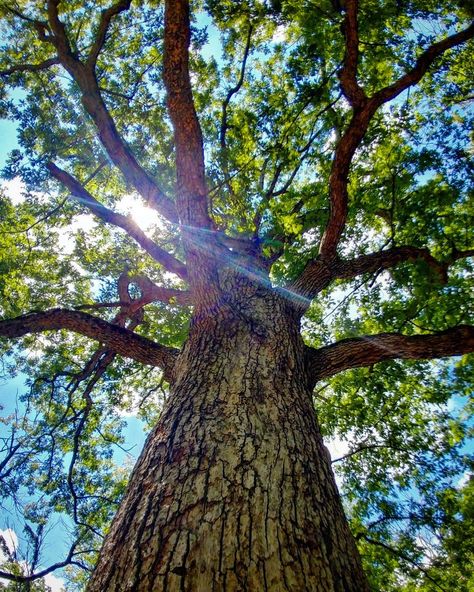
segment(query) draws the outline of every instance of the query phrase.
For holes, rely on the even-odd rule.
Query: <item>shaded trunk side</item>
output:
[[[269,296],[254,307],[260,322],[250,322],[242,311],[228,310],[196,323],[177,366],[177,379],[161,419],[149,437],[135,469],[125,498],[116,516],[88,588],[89,592],[134,591],[281,591],[360,592],[368,590],[355,546],[343,513],[327,453],[319,433],[304,368],[303,346],[297,327],[278,300]]]

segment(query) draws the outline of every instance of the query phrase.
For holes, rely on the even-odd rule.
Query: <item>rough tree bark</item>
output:
[[[136,467],[125,498],[110,530],[88,592],[129,591],[250,591],[265,590],[280,591],[360,592],[368,589],[353,538],[348,529],[332,473],[329,455],[322,442],[313,408],[303,345],[296,316],[284,298],[262,287],[240,284],[235,297],[205,318],[195,319],[188,342],[175,365],[175,382],[161,420],[150,435]]]

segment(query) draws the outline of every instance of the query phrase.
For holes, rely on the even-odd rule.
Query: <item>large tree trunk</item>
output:
[[[176,380],[160,422],[151,433],[131,478],[131,483],[102,550],[99,562],[88,588],[89,592],[128,591],[286,591],[368,591],[355,545],[342,510],[327,451],[322,442],[312,404],[304,362],[304,346],[299,335],[298,324],[283,300],[268,292],[264,297],[249,294],[210,315],[194,319],[191,334],[176,367]]]

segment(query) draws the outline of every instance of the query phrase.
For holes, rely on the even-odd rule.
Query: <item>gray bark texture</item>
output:
[[[178,591],[200,592],[263,591],[362,592],[368,589],[354,542],[349,531],[331,469],[329,456],[320,436],[304,364],[304,345],[300,339],[298,323],[285,301],[273,292],[242,287],[238,301],[229,301],[213,313],[194,319],[189,339],[176,364],[174,386],[159,423],[151,433],[132,476],[130,485],[103,547],[99,561],[87,592],[135,591],[139,592]]]

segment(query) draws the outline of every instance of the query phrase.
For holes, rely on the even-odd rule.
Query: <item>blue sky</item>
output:
[[[59,515],[54,518],[51,530],[46,538],[41,558],[41,568],[47,567],[51,564],[62,560],[66,556],[69,549],[67,532],[68,524],[64,517]],[[0,416],[5,417],[14,413],[17,406],[21,412],[23,406],[19,399],[26,389],[25,384],[26,376],[20,374],[12,379],[0,379]],[[131,452],[128,456],[117,446],[114,458],[119,465],[123,464],[127,458],[137,458],[143,446],[147,434],[141,421],[135,417],[128,416],[125,432],[126,443],[125,448]],[[13,504],[2,502],[0,509],[0,530],[5,534],[7,539],[16,538],[6,530],[11,529],[15,532],[19,545],[20,555],[22,550],[23,534],[22,535],[23,526],[17,515]],[[0,119],[0,169],[4,166],[9,153],[18,146],[16,136],[16,126],[14,122]],[[61,589],[62,581],[56,577],[62,574],[58,572],[55,576],[48,576],[46,583],[56,592]],[[0,423],[0,437],[6,434],[6,427]]]
[[[0,162],[3,167],[9,152],[17,146],[16,137],[16,126],[14,122],[0,119]]]

